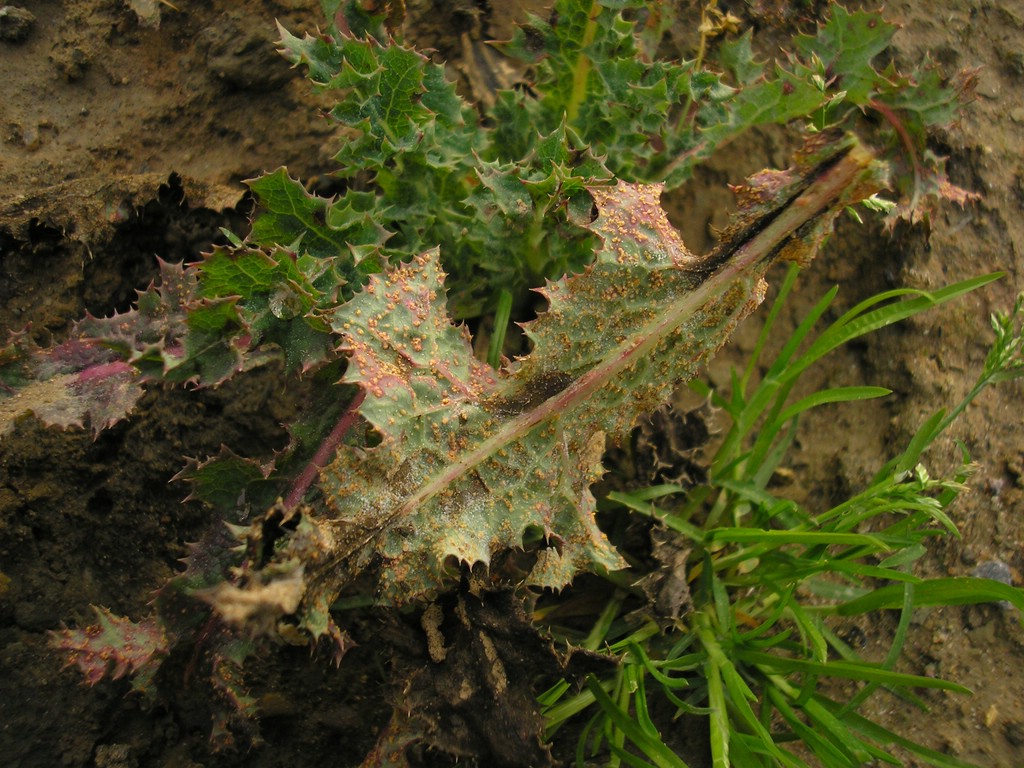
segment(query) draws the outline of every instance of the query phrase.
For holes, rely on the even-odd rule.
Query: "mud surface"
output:
[[[85,311],[101,316],[125,308],[156,273],[156,259],[191,260],[218,239],[220,226],[242,232],[249,208],[241,181],[282,165],[311,184],[330,167],[331,125],[321,117],[303,79],[272,53],[276,19],[295,33],[315,28],[320,4],[306,0],[154,3],[95,0],[23,3],[31,15],[0,18],[0,191],[0,334],[28,326],[40,344],[59,339]],[[213,455],[222,443],[254,456],[280,448],[295,402],[270,369],[212,392],[150,391],[134,418],[94,438],[87,431],[60,433],[26,417],[0,445],[0,763],[12,766],[197,766],[356,765],[388,724],[396,697],[374,646],[380,636],[399,647],[423,631],[394,617],[360,616],[347,629],[360,644],[338,669],[295,648],[254,660],[254,689],[265,714],[260,740],[235,751],[210,752],[208,712],[194,702],[204,691],[187,673],[188,658],[169,663],[169,701],[144,709],[121,680],[86,688],[47,645],[47,631],[91,620],[93,603],[128,616],[142,617],[153,590],[211,521],[200,505],[180,502],[188,489],[170,481],[184,457]],[[960,125],[935,138],[935,150],[950,157],[951,180],[983,196],[975,206],[943,209],[930,228],[900,228],[889,238],[877,227],[844,226],[784,312],[790,325],[833,283],[842,286],[833,314],[880,290],[906,285],[928,288],[998,269],[1008,274],[1000,283],[834,355],[812,384],[883,384],[896,393],[878,405],[830,409],[807,419],[791,466],[795,497],[827,500],[860,487],[931,412],[954,404],[970,387],[989,344],[988,313],[1008,306],[1024,282],[1024,56],[1024,11],[1018,2],[889,2],[887,15],[904,26],[896,38],[896,58],[909,65],[930,51],[945,73],[981,66],[979,94]],[[900,670],[950,678],[975,689],[972,697],[927,692],[928,714],[894,697],[876,696],[868,712],[903,735],[982,766],[1024,765],[1024,634],[1014,613],[986,606],[917,612]],[[992,560],[1003,563],[1018,586],[1024,566],[1024,442],[1019,382],[987,393],[929,456],[934,475],[954,461],[961,440],[979,466],[970,492],[953,510],[964,538],[937,540],[923,566],[929,575],[962,575]],[[449,58],[471,91],[473,40],[501,36],[527,3],[410,3],[410,35]],[[731,202],[724,185],[766,165],[786,165],[786,152],[770,135],[744,143],[669,202],[693,250],[703,249]],[[883,658],[895,618],[841,627],[868,658]],[[758,323],[751,320],[709,373],[718,382],[752,348]],[[472,750],[510,750],[500,739],[485,746],[466,738],[462,764],[473,764]],[[511,656],[507,638],[488,642]],[[409,648],[410,665],[425,652]],[[521,663],[537,664],[524,648]]]

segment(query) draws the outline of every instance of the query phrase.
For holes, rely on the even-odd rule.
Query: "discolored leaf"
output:
[[[131,673],[134,691],[153,694],[153,677],[168,649],[168,641],[162,627],[156,619],[150,618],[137,622],[115,616],[105,609],[93,607],[98,623],[80,630],[65,629],[51,634],[51,645],[68,653],[68,665],[78,666],[88,684],[94,685],[105,677],[117,680]]]
[[[341,448],[320,479],[327,510],[303,512],[302,522],[318,542],[310,548],[299,533],[246,578],[265,586],[277,568],[294,588],[297,558],[307,566],[301,574],[306,591],[296,612],[301,627],[308,623],[310,606],[328,604],[358,574],[373,573],[380,597],[400,604],[436,592],[457,564],[486,567],[508,552],[524,551],[523,583],[561,589],[577,572],[620,568],[621,559],[596,526],[590,486],[601,476],[605,440],[625,438],[637,418],[666,400],[678,382],[689,379],[763,297],[763,274],[772,261],[795,249],[806,258],[820,240],[804,243],[804,230],[823,231],[846,204],[877,189],[879,171],[868,153],[847,141],[828,143],[822,138],[778,186],[773,177],[754,180],[746,197],[749,216],[739,215],[730,239],[705,258],[687,251],[659,205],[660,187],[625,184],[591,190],[599,213],[591,226],[602,242],[591,268],[545,287],[549,309],[525,329],[533,344],[533,352],[498,373],[474,357],[466,330],[453,326],[446,310],[437,251],[430,251],[371,280],[331,321],[351,359],[345,379],[366,393],[360,411],[374,437]]]

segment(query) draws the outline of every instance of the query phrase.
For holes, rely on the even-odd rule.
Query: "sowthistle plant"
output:
[[[166,264],[127,314],[82,320],[60,346],[39,350],[20,332],[0,352],[0,435],[24,412],[63,427],[87,423],[97,432],[127,417],[149,382],[210,387],[273,361],[290,381],[308,380],[309,404],[290,429],[291,445],[270,459],[246,459],[230,451],[190,465],[180,474],[220,520],[192,547],[183,571],[156,592],[153,615],[133,621],[97,608],[97,625],[55,633],[54,640],[91,683],[130,674],[134,690],[156,696],[155,674],[172,649],[200,642],[212,686],[229,705],[213,730],[222,739],[258,709],[240,672],[259,645],[275,641],[320,647],[339,661],[351,643],[332,611],[353,588],[375,603],[415,607],[474,572],[486,589],[561,589],[581,572],[619,574],[626,563],[597,526],[591,486],[602,473],[605,441],[623,441],[636,421],[693,376],[764,296],[764,275],[776,260],[809,263],[829,235],[835,216],[859,203],[884,207],[878,191],[895,190],[894,215],[920,220],[939,196],[966,201],[925,146],[929,129],[952,122],[970,87],[969,76],[945,84],[927,63],[909,76],[875,64],[896,29],[876,14],[834,7],[814,35],[797,35],[785,60],[769,67],[755,59],[750,33],[709,42],[736,22],[708,11],[696,60],[676,62],[658,54],[673,17],[668,7],[631,0],[557,0],[550,19],[530,18],[500,50],[524,68],[521,86],[495,93],[491,107],[477,108],[460,98],[444,69],[397,39],[401,4],[324,1],[328,27],[301,38],[281,29],[281,52],[338,102],[330,111],[341,133],[333,199],[311,194],[282,168],[248,183],[260,206],[250,231],[192,265]],[[813,687],[818,675],[848,675],[878,685],[951,685],[828,659],[829,648],[845,650],[822,616],[952,599],[950,593],[918,582],[905,568],[959,485],[931,480],[916,463],[944,421],[936,421],[860,495],[831,511],[813,512],[772,497],[765,488],[800,411],[826,402],[878,395],[871,389],[833,390],[791,405],[785,399],[801,369],[847,338],[985,284],[987,277],[881,308],[864,305],[795,358],[811,319],[748,398],[749,370],[723,406],[736,425],[711,466],[711,482],[677,509],[655,508],[666,488],[601,500],[656,517],[695,549],[681,569],[694,603],[680,633],[652,624],[620,633],[612,606],[590,639],[620,656],[619,672],[568,699],[568,683],[542,698],[553,728],[567,711],[598,703],[613,761],[638,763],[626,740],[658,764],[679,764],[646,715],[645,678],[677,707],[709,717],[716,766],[734,758],[800,764],[778,741],[798,737],[816,754],[852,760],[882,753],[862,740],[854,705],[829,702]],[[789,171],[763,171],[739,189],[739,207],[717,247],[704,257],[690,254],[660,208],[660,194],[686,181],[696,165],[745,131],[768,124],[803,125],[807,139]],[[867,591],[855,599],[811,604],[797,598],[797,587],[868,589],[865,580],[883,576],[906,586]],[[1002,337],[985,382],[1007,376],[1019,365],[1019,334],[1001,320]],[[899,521],[871,534],[857,528],[881,510],[900,508]],[[514,335],[512,321],[528,321],[535,296],[538,288],[549,306]],[[983,584],[971,599],[1007,593]],[[778,737],[776,714],[791,732]],[[756,420],[768,420],[750,445]]]

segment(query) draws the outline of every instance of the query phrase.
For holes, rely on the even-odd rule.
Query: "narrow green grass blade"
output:
[[[494,326],[487,353],[487,362],[496,370],[500,367],[503,347],[510,319],[513,300],[513,294],[506,289],[502,288],[499,294],[494,316]]]
[[[696,669],[702,665],[707,657],[705,653],[693,653],[667,660],[661,664],[662,668],[666,669],[690,671]]]
[[[644,679],[644,667],[634,661],[627,661],[625,670],[627,685],[633,689],[632,697],[635,721],[647,736],[652,739],[661,740],[661,735],[649,715],[646,690]]]
[[[780,422],[777,429],[772,425],[762,428],[746,466],[756,469],[751,476],[754,486],[761,489],[766,488],[773,475],[787,454],[796,438],[798,424],[796,419],[792,419],[788,424]]]
[[[815,621],[805,613],[798,601],[794,601],[789,604],[790,614],[800,633],[805,646],[809,646],[813,651],[813,657],[818,661],[823,663],[827,660],[828,644]]]
[[[858,714],[851,712],[847,712],[841,715],[841,719],[851,727],[877,743],[896,745],[915,755],[920,757],[936,768],[980,768],[980,766],[928,748],[911,740],[901,736]],[[822,706],[836,714],[842,706],[836,702],[822,698],[818,700]]]
[[[786,531],[731,527],[733,528],[718,528],[708,531],[705,539],[708,544],[729,542],[734,543],[767,542],[774,544],[842,545],[857,546],[868,546],[878,550],[888,551],[890,547],[878,537],[868,534]]]
[[[765,380],[781,379],[783,374],[788,370],[798,349],[818,321],[831,305],[839,290],[839,286],[833,286],[811,309],[804,317],[788,339],[765,375]]]
[[[604,713],[599,711],[586,724],[582,730],[578,740],[575,755],[577,768],[585,768],[588,764],[586,760],[586,748],[587,742],[592,732],[595,734],[595,740],[591,751],[595,753],[599,747],[600,735],[601,730],[599,726],[606,720]]]
[[[882,560],[878,565],[886,570],[909,565],[915,562],[927,553],[927,548],[922,544],[918,543],[909,546]],[[923,580],[918,577],[914,577],[910,574],[904,574],[912,577],[905,580],[913,580],[915,584]]]
[[[847,386],[821,390],[803,398],[785,409],[778,417],[776,423],[780,426],[796,416],[810,409],[824,404],[850,402],[884,397],[892,393],[892,390],[875,386]]]
[[[711,590],[719,631],[727,635],[733,633],[733,613],[728,591],[725,584],[716,574],[710,561],[710,557],[705,557],[705,567],[710,577]]]
[[[727,656],[711,628],[709,616],[705,613],[696,614],[694,625],[708,658],[704,668],[708,689],[709,704],[715,710],[710,718],[712,751],[714,768],[728,768],[730,735],[739,731],[730,721],[733,714],[759,738],[761,747],[784,765],[791,765],[786,755],[776,745],[771,735],[754,713],[749,703],[758,699],[736,670],[732,660]],[[729,701],[727,705],[725,690],[729,691]],[[715,761],[716,754],[720,762]]]
[[[851,731],[847,725],[821,704],[819,697],[814,696],[803,705],[803,710],[816,731],[825,733],[842,749],[856,759],[855,765],[861,765],[869,763],[871,758],[881,759],[891,764],[899,765],[900,762],[884,751],[864,742]]]
[[[804,723],[800,716],[795,712],[786,700],[784,695],[774,687],[768,686],[766,691],[769,698],[779,714],[798,738],[804,742],[818,758],[831,768],[858,768],[863,763],[848,752],[841,749],[826,738]]]
[[[787,272],[779,287],[778,293],[767,315],[754,348],[750,354],[748,363],[740,382],[741,391],[745,392],[754,373],[758,367],[763,349],[769,338],[776,319],[785,303],[788,296],[795,284],[800,272],[799,266],[791,262],[788,266]]]
[[[703,530],[676,515],[664,511],[644,499],[642,495],[638,495],[634,493],[613,491],[607,494],[608,499],[623,505],[630,510],[662,522],[668,527],[695,541],[702,541],[704,534]]]
[[[597,651],[606,640],[613,624],[618,615],[625,596],[617,591],[609,600],[589,633],[582,643],[582,647],[587,650]]]
[[[635,768],[657,768],[657,766],[642,759],[620,747],[613,744],[609,744],[610,750],[617,759],[626,764]]]
[[[732,397],[726,409],[732,417],[734,422],[712,461],[713,474],[725,475],[721,465],[731,462],[736,456],[744,437],[748,434],[776,396],[780,387],[784,387],[791,378],[784,375],[793,356],[804,339],[830,304],[838,291],[838,287],[834,287],[815,305],[789,337],[751,396],[749,402],[745,400],[746,385],[753,368],[749,368],[742,380],[738,380],[733,370]],[[752,358],[750,366],[757,362]]]
[[[785,766],[793,766],[792,756],[784,752],[778,747],[770,733],[756,716],[750,705],[750,701],[757,701],[756,697],[742,678],[732,663],[728,662],[722,669],[722,674],[725,685],[730,694],[730,700],[741,720],[760,737],[763,747],[777,760]]]
[[[903,604],[899,622],[889,649],[882,663],[883,668],[892,670],[901,655],[909,629],[913,612],[914,584],[910,583],[904,583]],[[843,711],[854,711],[880,687],[882,683],[870,682],[846,703]]]
[[[651,501],[655,499],[687,492],[687,489],[675,484],[659,484],[629,491],[630,492],[621,492],[619,495],[643,502]]]
[[[679,714],[686,714],[704,717],[710,716],[713,710],[708,707],[700,707],[685,701],[678,697],[669,689],[663,687],[662,693],[677,709]]]
[[[587,678],[587,687],[609,720],[648,756],[658,768],[687,768],[687,764],[659,739],[653,739],[646,734],[630,716],[619,707],[605,691],[599,682],[592,675]]]
[[[770,768],[776,768],[780,764],[757,737],[742,733],[736,733],[732,739],[733,767]],[[810,768],[808,764],[786,751],[788,761],[783,763],[790,768]]]
[[[971,577],[950,577],[930,579],[915,585],[914,606],[947,606],[1007,601],[1024,612],[1024,590],[994,580]],[[840,615],[846,616],[901,607],[903,600],[903,586],[898,584],[883,587],[838,606],[835,611]]]
[[[801,673],[866,681],[876,681],[886,685],[932,688],[970,694],[970,689],[956,683],[940,679],[891,671],[865,662],[830,661],[822,663],[804,659],[790,658],[749,650],[736,650],[735,655],[742,661],[785,674]]]
[[[705,665],[705,677],[707,681],[709,705],[711,712],[709,719],[710,744],[713,768],[729,768],[729,737],[730,727],[728,719],[724,690],[720,671],[717,665],[709,659]]]
[[[559,703],[544,712],[544,717],[546,722],[545,731],[545,738],[550,739],[560,726],[587,708],[594,704],[595,700],[592,693],[585,689],[566,700]]]
[[[548,708],[556,704],[570,687],[569,683],[563,679],[558,682],[542,693],[537,696],[538,703],[542,709]]]
[[[899,321],[978,289],[1002,277],[1004,273],[994,273],[959,282],[933,292],[910,289],[893,290],[872,297],[857,305],[842,316],[813,343],[804,354],[787,369],[787,375],[795,377],[817,360],[848,341]],[[883,302],[905,296],[914,297],[872,309]]]
[[[755,628],[745,633],[741,633],[737,638],[740,643],[753,643],[770,631],[779,621],[783,616],[798,585],[792,583],[783,590],[778,592],[779,598],[771,613]]]
[[[716,479],[716,483],[719,487],[738,495],[741,500],[746,500],[760,507],[770,508],[780,501],[772,495],[748,480],[741,480],[722,477]]]
[[[860,581],[871,578],[913,583],[921,583],[923,579],[910,573],[887,567],[868,565],[858,561],[832,559],[823,564],[822,571],[846,574]],[[848,600],[857,595],[845,594],[837,590],[838,599]],[[861,593],[865,593],[870,590],[861,587],[856,589]],[[841,590],[849,590],[846,586],[842,584]],[[815,593],[824,596],[824,591]]]
[[[884,467],[879,474],[884,473],[898,474],[912,471],[918,464],[923,453],[942,432],[945,413],[943,408],[931,415],[918,429],[902,454]]]
[[[669,689],[687,688],[691,685],[686,678],[680,677],[673,677],[666,675],[659,670],[639,644],[634,643],[630,645],[630,652],[641,664],[647,672],[662,686]]]

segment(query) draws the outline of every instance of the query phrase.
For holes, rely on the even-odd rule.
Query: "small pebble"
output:
[[[1008,565],[999,560],[990,560],[978,564],[971,572],[972,576],[979,578],[984,578],[999,581],[1008,585],[1012,584],[1012,574]]]
[[[980,563],[971,571],[971,575],[977,578],[982,578],[994,580],[1009,585],[1013,585],[1012,573],[1008,565],[999,560],[991,560]],[[997,604],[1003,609],[1007,610],[1013,606],[1009,601],[998,601]]]

